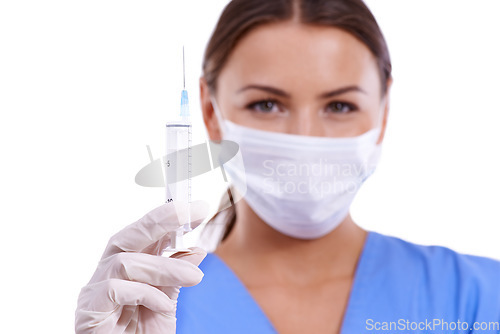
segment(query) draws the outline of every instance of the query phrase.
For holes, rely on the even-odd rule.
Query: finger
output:
[[[164,204],[154,209],[139,220],[123,229],[112,237],[103,255],[103,259],[119,252],[147,252],[151,253],[153,250],[156,252],[154,245],[159,244],[166,247],[169,244],[164,240],[168,238],[168,233],[175,230],[183,224],[190,213],[191,221],[198,225],[206,218],[208,211],[208,203],[201,201],[194,201],[189,204],[189,211],[187,202],[176,201]]]
[[[160,290],[167,295],[170,299],[175,300],[177,300],[180,292],[180,287],[177,287],[171,286],[169,287],[158,287],[159,291]]]
[[[137,328],[135,331],[125,332],[125,334],[128,333],[154,334],[155,333],[171,334],[176,333],[176,320],[175,316],[160,314],[158,314],[146,309],[142,309],[140,316],[140,320],[137,324]]]
[[[180,259],[155,256],[141,253],[128,253],[125,252],[116,254],[101,261],[99,265],[98,269],[92,278],[90,284],[111,279],[119,279],[145,283],[154,286],[192,286],[198,284],[201,280],[203,276],[203,272],[194,264]]]
[[[172,300],[160,290],[147,284],[117,279],[111,279],[93,284],[89,284],[82,289],[78,301],[78,310],[94,312],[111,312],[115,309],[117,305],[124,306],[136,306],[141,305],[157,313],[174,314],[176,307],[176,301]]]
[[[198,247],[190,247],[191,252],[179,252],[172,255],[170,257],[174,257],[180,260],[186,261],[196,266],[200,264],[207,254],[206,251]],[[172,300],[176,300],[180,291],[178,287],[170,286],[172,287],[157,287],[162,291],[169,296]],[[195,285],[199,283],[194,284]]]
[[[191,263],[196,266],[198,266],[203,260],[206,256],[207,254],[205,250],[201,248],[197,247],[190,247],[191,252],[179,252],[171,255],[170,258],[175,258],[190,262]]]

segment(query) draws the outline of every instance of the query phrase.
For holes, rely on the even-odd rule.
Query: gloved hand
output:
[[[204,250],[196,247],[190,248],[190,252],[176,253],[168,257],[159,256],[170,243],[168,232],[176,230],[188,212],[186,202],[171,202],[157,207],[142,218],[114,235],[110,240],[94,274],[87,286],[83,287],[79,295],[76,313],[75,328],[77,334],[96,333],[94,334],[129,333],[167,334],[175,333],[176,323],[176,305],[180,286],[192,286],[198,284],[204,275],[197,266],[207,254]],[[198,226],[208,214],[208,203],[201,201],[195,201],[190,204],[192,227]]]

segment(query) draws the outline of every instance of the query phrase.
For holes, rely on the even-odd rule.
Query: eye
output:
[[[256,102],[255,102],[248,105],[247,108],[252,110],[255,111],[266,113],[270,113],[278,110],[278,106],[276,101],[270,100],[264,100]]]
[[[350,103],[337,101],[336,102],[330,103],[327,107],[327,109],[334,113],[340,114],[344,114],[358,110],[358,108],[354,105]]]

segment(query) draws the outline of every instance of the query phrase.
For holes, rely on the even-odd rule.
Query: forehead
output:
[[[312,85],[316,86],[326,85],[330,88],[345,84],[368,84],[375,85],[374,80],[378,82],[378,73],[375,58],[367,46],[352,35],[338,28],[326,26],[308,25],[290,21],[260,25],[253,29],[241,39],[231,53],[218,79],[225,81],[231,86],[253,82],[267,83],[282,86],[290,86],[291,83],[302,86]]]

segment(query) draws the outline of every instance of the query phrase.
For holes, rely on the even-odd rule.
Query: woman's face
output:
[[[221,112],[223,118],[238,124],[258,129],[299,135],[341,137],[357,136],[379,125],[384,129],[388,109],[387,96],[381,96],[381,82],[375,58],[367,47],[350,34],[338,28],[306,25],[292,22],[259,25],[240,40],[230,55],[217,80],[217,91],[214,97]],[[200,81],[203,115],[211,140],[218,140],[222,138],[217,119],[214,114],[208,90],[202,77]],[[383,130],[379,142],[383,139]]]

